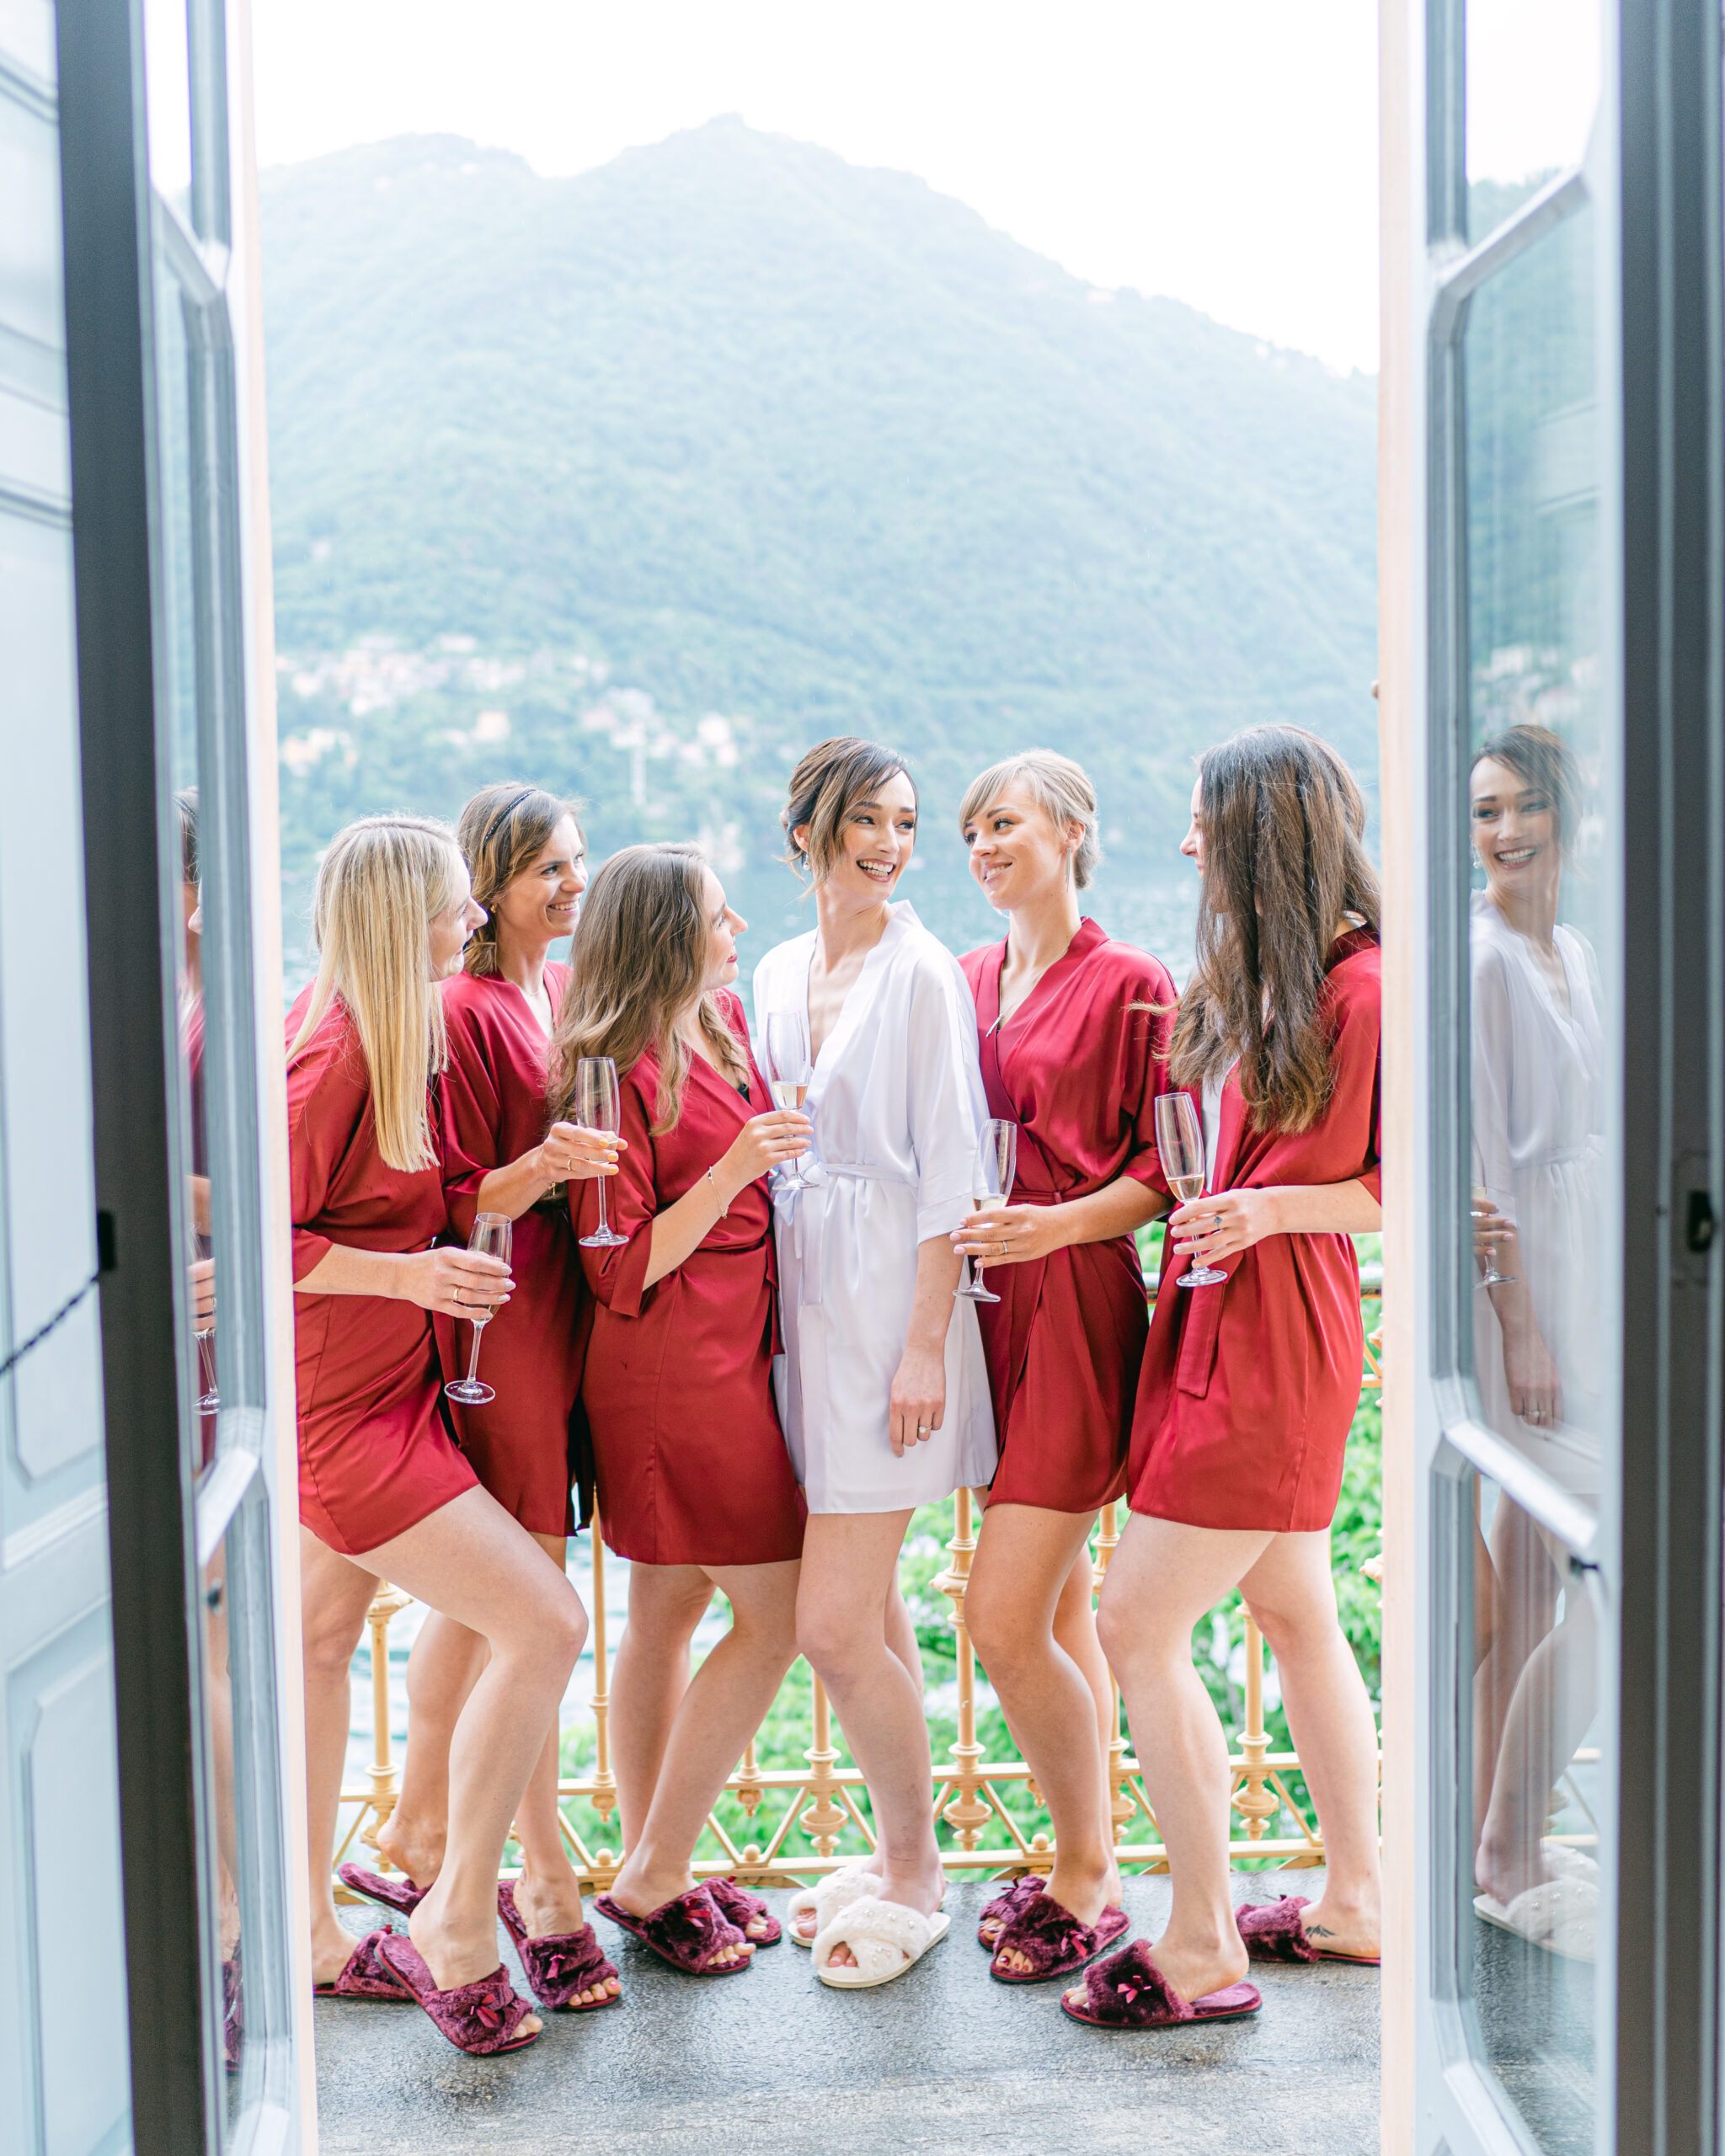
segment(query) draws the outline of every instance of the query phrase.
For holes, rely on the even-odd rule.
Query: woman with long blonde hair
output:
[[[449,1400],[446,1409],[460,1449],[482,1484],[563,1569],[576,1523],[569,1494],[585,1445],[578,1396],[591,1308],[582,1279],[562,1186],[611,1171],[619,1141],[563,1120],[547,1125],[547,1040],[569,970],[548,953],[575,929],[587,878],[585,845],[573,804],[523,782],[483,787],[463,808],[457,835],[478,903],[488,912],[441,995],[449,1059],[439,1087],[446,1191],[452,1235],[465,1241],[478,1214],[502,1214],[514,1222],[510,1263],[516,1290],[484,1330],[485,1360],[494,1396],[483,1403]],[[417,1635],[408,1667],[409,1733],[398,1801],[378,1830],[378,1846],[400,1878],[344,1864],[343,1881],[385,1907],[409,1913],[441,1870],[446,1827],[450,1746],[456,1721],[485,1660],[482,1637],[435,1613]],[[579,2011],[608,2005],[618,1996],[618,1978],[586,1922],[558,1812],[559,1732],[556,1715],[514,1826],[522,1859],[520,1879],[499,1886],[499,1907],[541,2005]],[[444,1369],[455,1376],[472,1336],[450,1316],[434,1318]]]
[[[1376,1731],[1365,1684],[1338,1618],[1328,1540],[1364,1368],[1359,1272],[1352,1235],[1380,1226],[1379,884],[1363,845],[1365,806],[1351,772],[1321,739],[1289,726],[1249,728],[1204,754],[1183,849],[1202,876],[1196,963],[1183,992],[1168,1059],[1172,1082],[1194,1100],[1208,1155],[1205,1193],[1174,1209],[1137,1396],[1129,1467],[1131,1512],[1100,1598],[1099,1635],[1121,1686],[1151,1809],[1167,1846],[1173,1893],[1169,1923],[1152,1948],[1140,1941],[1099,1963],[1062,2003],[1077,2018],[1106,2027],[1156,2027],[1256,2013],[1261,1998],[1244,1979],[1249,1960],[1376,1961],[1380,1944]],[[1276,1657],[1284,1707],[1324,1835],[1324,1893],[1234,1909],[1228,1862],[1230,1772],[1225,1734],[1191,1654],[1194,1628],[1237,1587]],[[1224,1283],[1187,1281],[1188,1262],[1226,1273]]]
[[[338,835],[319,867],[314,917],[321,965],[288,1017],[288,1107],[293,1235],[314,1977],[320,1991],[359,1999],[412,1995],[457,2047],[476,2054],[517,2049],[542,2026],[512,1988],[496,1956],[497,1872],[507,1833],[585,1634],[585,1613],[563,1572],[483,1487],[444,1427],[432,1319],[505,1300],[512,1282],[500,1261],[442,1243],[448,1218],[434,1089],[447,1059],[438,982],[452,973],[481,915],[452,832],[425,819],[392,816],[366,819]],[[349,1666],[380,1577],[483,1636],[489,1657],[457,1722],[451,1748],[448,1840],[436,1881],[410,1913],[408,1933],[373,1932],[355,1950],[334,1912],[329,1870],[350,1708]]]
[[[595,1454],[599,1515],[607,1547],[631,1561],[628,1621],[615,1660],[610,1729],[626,1859],[599,1912],[685,1973],[711,1977],[742,1972],[780,1931],[761,1899],[724,1879],[697,1886],[690,1865],[707,1818],[793,1661],[803,1514],[773,1402],[771,1368],[777,1337],[772,1214],[764,1176],[804,1150],[809,1125],[798,1113],[772,1109],[733,986],[741,921],[697,848],[671,845],[630,846],[607,862],[591,883],[551,1052],[550,1113],[571,1112],[583,1059],[609,1057],[617,1069],[624,1152],[606,1190],[615,1244],[581,1247],[596,1307],[582,1387]],[[691,1678],[689,1643],[716,1590],[728,1598],[731,1625]],[[583,1235],[598,1225],[595,1186],[583,1183],[569,1195]]]

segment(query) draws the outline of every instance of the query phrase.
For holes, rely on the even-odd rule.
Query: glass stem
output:
[[[483,1326],[483,1322],[474,1322],[473,1328],[473,1339],[466,1383],[471,1386],[476,1380],[477,1367]]]
[[[601,1236],[608,1233],[608,1225],[606,1195],[606,1179],[601,1176],[598,1179],[598,1232]]]

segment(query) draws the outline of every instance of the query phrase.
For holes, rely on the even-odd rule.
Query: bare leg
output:
[[[307,1725],[308,1845],[314,1983],[332,1983],[352,1951],[354,1942],[339,1921],[333,1894],[332,1865],[351,1713],[350,1664],[377,1584],[377,1575],[346,1557],[334,1552],[302,1527],[301,1533],[302,1636]]]
[[[643,1832],[676,1719],[690,1681],[690,1641],[715,1591],[711,1576],[697,1566],[660,1566],[633,1562],[630,1571],[628,1620],[618,1644],[611,1677],[611,1741],[623,1849],[632,1851]]]
[[[1538,1646],[1551,1629],[1561,1583],[1540,1533],[1525,1513],[1501,1494],[1492,1518],[1488,1569],[1495,1583],[1493,1631],[1488,1652],[1478,1663],[1475,1683],[1475,1737],[1473,1769],[1476,1817],[1482,1832],[1511,1704],[1524,1671]],[[1477,1569],[1485,1552],[1476,1547]]]
[[[691,1862],[708,1815],[766,1712],[796,1652],[797,1563],[789,1562],[714,1569],[704,1577],[729,1598],[732,1625],[697,1669],[676,1709],[641,1833],[632,1843],[611,1894],[633,1915],[649,1916],[695,1884]],[[751,1945],[719,1956],[729,1961],[754,1951]]]
[[[445,1858],[436,1881],[409,1920],[410,1934],[441,1988],[475,1982],[497,1967],[495,1882],[505,1843],[585,1637],[585,1615],[565,1575],[487,1492],[469,1490],[411,1529],[365,1556],[367,1565],[488,1640],[489,1658],[457,1723],[451,1748],[449,1825]]]
[[[1173,1894],[1170,1921],[1153,1951],[1169,1981],[1190,2000],[1242,1978],[1248,1960],[1233,1914],[1228,1851],[1230,1771],[1226,1740],[1210,1696],[1192,1662],[1193,1628],[1252,1568],[1274,1539],[1268,1534],[1203,1529],[1134,1514],[1113,1557],[1102,1600],[1098,1628],[1103,1646],[1119,1676],[1151,1806],[1168,1852]]]
[[[1333,1951],[1371,1957],[1381,1951],[1381,1884],[1379,1849],[1377,1734],[1366,1689],[1337,1614],[1328,1532],[1278,1534],[1242,1583],[1245,1598],[1277,1660],[1284,1710],[1325,1839],[1326,1881],[1323,1895],[1301,1917],[1306,1932]]]
[[[905,1667],[921,1698],[926,1690],[926,1681],[920,1643],[895,1572],[886,1605],[884,1634],[886,1645]]]
[[[1056,1855],[1046,1892],[1086,1924],[1093,1924],[1120,1890],[1110,1832],[1104,1831],[1108,1806],[1105,1755],[1101,1744],[1097,1702],[1087,1673],[1055,1636],[1057,1614],[1067,1598],[1081,1551],[1084,1556],[1084,1604],[1089,1605],[1087,1539],[1091,1517],[1003,1502],[987,1509],[966,1593],[966,1622],[1019,1748],[1032,1770],[1054,1824]],[[1033,1966],[1022,1956],[1009,1956],[1002,1966],[1027,1971]],[[1067,1611],[1069,1634],[1083,1631]]]
[[[931,1913],[941,1904],[945,1884],[932,1820],[930,1744],[921,1694],[900,1656],[886,1646],[887,1607],[895,1588],[896,1563],[911,1516],[909,1509],[889,1513],[811,1515],[807,1526],[797,1617],[798,1644],[828,1689],[851,1750],[867,1780],[874,1815],[884,1898]],[[841,1947],[832,1960],[844,1967],[854,1959]]]
[[[407,1674],[409,1733],[399,1796],[377,1836],[379,1849],[415,1886],[425,1888],[435,1882],[442,1862],[447,1824],[449,1750],[456,1723],[486,1662],[487,1646],[482,1636],[433,1610],[424,1622],[409,1655]]]
[[[1509,1711],[1476,1865],[1477,1882],[1506,1906],[1516,1895],[1553,1876],[1541,1849],[1550,1796],[1562,1772],[1584,1737],[1595,1706],[1596,1622],[1591,1603],[1579,1585],[1566,1592],[1563,1620],[1541,1641],[1524,1668]]]

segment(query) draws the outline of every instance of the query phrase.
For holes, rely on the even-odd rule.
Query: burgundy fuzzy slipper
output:
[[[1085,1974],[1086,2004],[1080,2009],[1062,1995],[1062,2011],[1075,2020],[1097,2028],[1149,2030],[1199,2022],[1246,2019],[1259,2010],[1262,2002],[1258,1989],[1249,1983],[1240,1983],[1188,2002],[1162,1975],[1145,1941],[1139,1940],[1106,1960],[1094,1962]]]
[[[757,1947],[767,1947],[780,1942],[782,1929],[763,1898],[742,1888],[734,1877],[720,1876],[705,1881],[708,1893],[724,1917],[745,1932],[745,1936]],[[766,1929],[757,1935],[748,1932],[749,1924],[761,1919],[766,1919]]]
[[[337,1875],[344,1885],[364,1897],[405,1916],[412,1914],[430,1890],[419,1888],[403,1875],[391,1878],[348,1862],[339,1865]]]
[[[377,1952],[452,2046],[472,2056],[489,2056],[521,2049],[537,2041],[543,2029],[522,2036],[516,2033],[531,2009],[513,1988],[501,1964],[486,1977],[467,1984],[440,1990],[425,1959],[405,1935],[391,1932],[379,1938]]]
[[[1046,1892],[1024,1898],[1001,1931],[989,1970],[993,1980],[1005,1984],[1040,1983],[1081,1968],[1119,1940],[1131,1923],[1124,1909],[1115,1905],[1105,1908],[1095,1926],[1087,1926]],[[1012,1950],[1032,1963],[1028,1971],[1001,1967],[1001,1956]]]
[[[617,1977],[618,1972],[601,1951],[590,1922],[572,1934],[530,1937],[515,1900],[513,1882],[499,1881],[497,1892],[499,1913],[513,1941],[536,1999],[547,2010],[586,2012],[621,2004],[621,1993],[584,2001],[578,1995]]]
[[[314,1996],[413,2004],[413,1996],[378,1958],[377,1943],[393,1929],[386,1925],[368,1934],[360,1940],[334,1982],[314,1987]]]
[[[608,1894],[598,1897],[593,1907],[606,1919],[635,1936],[673,1967],[694,1976],[724,1977],[745,1972],[751,1966],[751,1955],[719,1964],[713,1958],[725,1949],[748,1943],[742,1930],[723,1917],[705,1885],[698,1885],[644,1918],[625,1910]]]
[[[997,1931],[992,1938],[984,1935],[982,1925],[994,1922],[1003,1929],[1026,1903],[1044,1890],[1046,1881],[1042,1876],[1032,1872],[1008,1883],[1003,1892],[984,1907],[978,1919],[977,1944],[991,1956],[997,1948],[1000,1935]]]
[[[1380,1967],[1380,1957],[1359,1956],[1334,1951],[1316,1945],[1307,1935],[1299,1913],[1311,1905],[1307,1897],[1284,1897],[1272,1903],[1247,1903],[1236,1910],[1236,1924],[1250,1957],[1255,1961],[1311,1964],[1322,1959],[1362,1966]]]

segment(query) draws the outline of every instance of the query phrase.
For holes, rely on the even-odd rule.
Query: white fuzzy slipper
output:
[[[908,1906],[868,1896],[852,1902],[825,1926],[813,1942],[815,1972],[824,1985],[841,1988],[874,1988],[896,1979],[948,1934],[950,1919],[941,1911],[928,1916]],[[830,1954],[840,1944],[848,1947],[855,1960],[855,1967],[830,1967]]]
[[[1514,1897],[1507,1908],[1488,1893],[1475,1897],[1476,1913],[1485,1921],[1515,1935],[1543,1951],[1584,1963],[1594,1961],[1598,1889],[1584,1878],[1570,1876],[1539,1883]]]
[[[862,1897],[879,1895],[884,1882],[881,1875],[870,1869],[867,1860],[858,1860],[793,1897],[787,1908],[784,1929],[793,1942],[806,1949],[812,1948],[821,1930],[843,1909]],[[816,1917],[815,1934],[804,1936],[798,1924],[798,1916],[811,1913]]]

